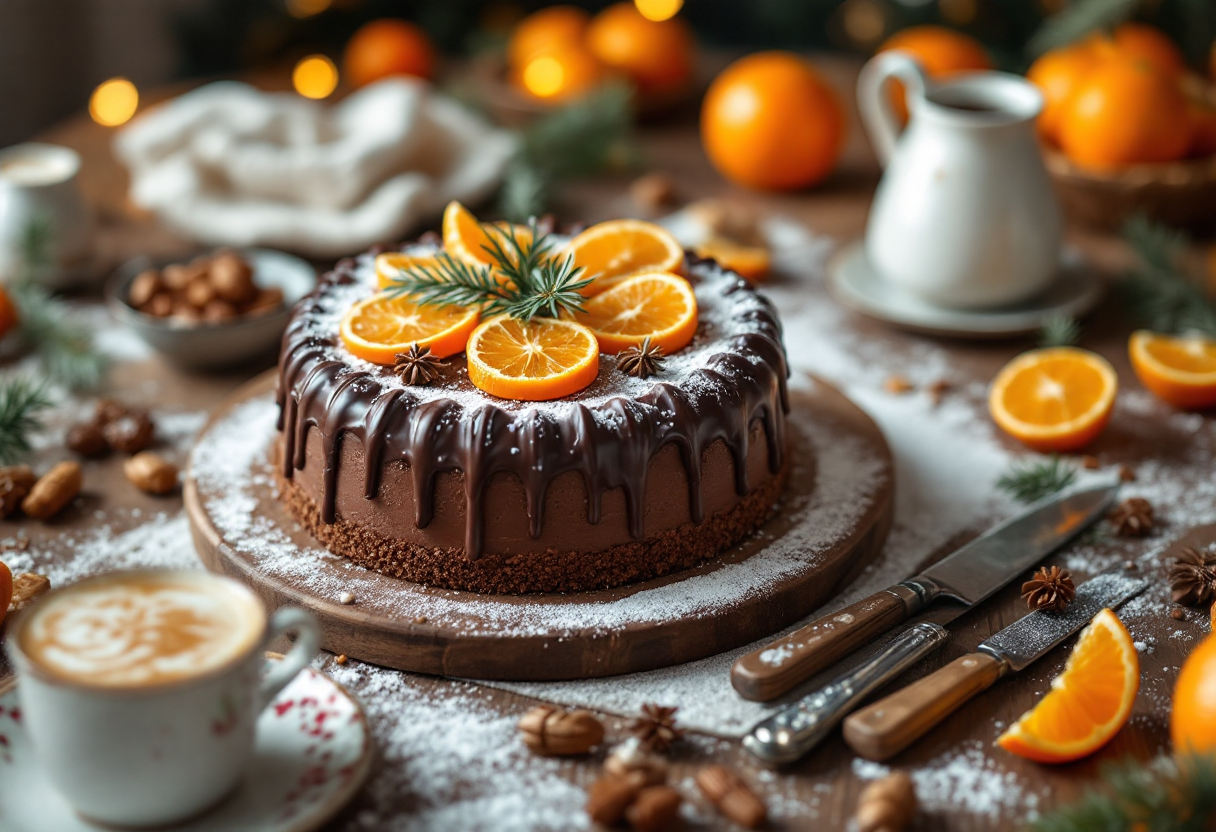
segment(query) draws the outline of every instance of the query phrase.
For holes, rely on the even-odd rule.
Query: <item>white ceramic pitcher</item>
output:
[[[1018,76],[995,72],[962,73],[939,82],[927,78],[917,61],[905,53],[893,51],[877,55],[863,68],[857,87],[862,118],[885,170],[872,207],[864,242],[869,263],[884,279],[941,306],[972,309],[994,308],[1020,302],[1044,290],[1057,275],[1062,232],[1061,214],[1035,137],[1034,121],[1042,107],[1042,96],[1034,86]],[[897,78],[906,89],[911,120],[902,132],[889,95],[888,80]]]

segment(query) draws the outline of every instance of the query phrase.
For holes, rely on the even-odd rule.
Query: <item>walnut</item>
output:
[[[154,423],[145,411],[132,410],[105,424],[103,430],[106,441],[113,449],[121,452],[134,454],[144,450],[152,443],[155,431]]]
[[[173,298],[167,293],[160,293],[151,298],[149,302],[139,308],[141,312],[151,316],[161,318],[167,317],[173,312]]]
[[[901,832],[908,827],[916,813],[917,801],[912,780],[906,772],[894,772],[888,776],[868,784],[860,796],[855,818],[857,823],[858,832]]]
[[[141,490],[151,494],[162,495],[170,493],[178,487],[178,468],[155,453],[145,451],[137,454],[126,460],[123,467],[124,473],[128,480]]]
[[[202,309],[218,295],[216,289],[207,278],[203,277],[195,280],[189,284],[185,291],[185,299],[189,304],[197,309]]]
[[[520,721],[518,726],[523,736],[524,743],[533,751],[541,755],[562,756],[586,754],[604,739],[604,726],[593,714],[585,710],[567,711],[551,706],[540,706],[528,712]]]
[[[765,822],[767,815],[766,806],[737,774],[720,765],[713,765],[700,769],[695,778],[695,782],[706,799],[716,807],[721,814],[736,823],[747,828],[757,828]]]
[[[253,279],[253,273],[250,265],[234,252],[224,252],[216,256],[212,261],[210,267],[210,281],[217,295],[221,298],[235,304],[243,304],[252,300],[259,293]]]
[[[109,452],[110,448],[106,440],[103,429],[100,425],[94,422],[89,422],[76,425],[69,430],[65,438],[65,444],[68,449],[86,458],[93,458],[102,456]]]
[[[625,817],[635,832],[664,832],[672,827],[679,814],[682,798],[679,792],[665,784],[642,788],[625,811]]]
[[[9,516],[17,509],[29,493],[37,479],[31,468],[23,465],[0,468],[0,518]]]
[[[71,502],[80,492],[83,482],[83,476],[80,464],[74,461],[65,461],[59,463],[35,483],[22,503],[22,510],[30,517],[42,520],[51,518]]]
[[[637,797],[643,785],[635,779],[605,776],[593,783],[589,790],[585,810],[592,821],[607,826],[615,825],[625,816],[625,812]]]
[[[127,297],[129,305],[139,308],[149,303],[164,287],[160,274],[157,270],[149,269],[138,274],[132,281],[129,287]]]

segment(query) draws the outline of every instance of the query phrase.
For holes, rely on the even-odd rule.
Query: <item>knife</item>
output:
[[[963,704],[1008,673],[1022,670],[1082,628],[1103,608],[1114,608],[1143,591],[1149,581],[1116,573],[1097,576],[1078,587],[1075,601],[1063,612],[1036,611],[1025,616],[981,643],[975,652],[962,656],[939,670],[856,712],[845,720],[843,733],[847,744],[859,755],[874,761],[884,761],[903,750]]]
[[[1044,498],[1016,517],[992,529],[915,576],[814,621],[787,636],[737,659],[731,671],[732,685],[743,698],[755,701],[769,701],[786,693],[805,680],[944,597],[961,603],[953,615],[934,618],[941,624],[981,602],[1104,515],[1118,491],[1118,482],[1078,489]]]

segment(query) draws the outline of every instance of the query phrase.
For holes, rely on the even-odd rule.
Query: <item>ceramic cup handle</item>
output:
[[[893,50],[876,55],[864,67],[859,77],[857,88],[857,97],[862,120],[871,139],[880,162],[885,166],[893,152],[903,126],[891,103],[887,82],[893,78],[903,82],[908,98],[919,98],[924,96],[926,87],[926,77],[920,64],[907,53],[897,50]]]
[[[268,669],[261,681],[257,696],[256,712],[260,713],[272,702],[274,698],[319,652],[321,632],[319,624],[309,612],[297,607],[284,607],[277,610],[271,617],[268,629],[267,644],[287,632],[296,632],[296,642],[283,659],[269,663]]]

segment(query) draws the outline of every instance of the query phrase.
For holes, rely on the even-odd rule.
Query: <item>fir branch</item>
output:
[[[391,296],[406,296],[420,305],[441,306],[453,305],[464,306],[487,304],[485,311],[489,312],[508,299],[506,288],[488,267],[475,267],[454,258],[446,252],[436,254],[434,266],[420,265],[399,270],[398,275],[391,280],[385,291]]]
[[[33,214],[21,232],[19,241],[20,261],[13,285],[22,287],[35,285],[39,275],[43,273],[51,263],[50,248],[52,240],[53,220],[48,214]]]
[[[47,379],[75,391],[96,389],[104,379],[108,364],[106,358],[95,349],[92,330],[71,315],[65,305],[40,287],[31,283],[14,286],[12,294],[19,313],[18,335],[38,359],[41,371]]]
[[[628,141],[631,118],[631,90],[622,84],[607,84],[599,90],[536,120],[522,135],[518,152],[506,170],[499,205],[502,215],[517,221],[543,213],[554,185],[565,179],[593,175],[619,161],[628,162],[634,153]]]
[[[997,487],[1024,503],[1032,503],[1066,488],[1075,481],[1077,473],[1074,466],[1064,462],[1057,454],[1045,459],[1034,459],[1021,464],[1015,463],[997,480]]]
[[[0,464],[11,465],[21,460],[31,449],[29,435],[42,427],[38,414],[51,406],[43,385],[34,383],[24,378],[14,378],[0,384]]]
[[[1070,44],[1097,30],[1111,28],[1131,17],[1142,0],[1074,0],[1059,12],[1047,19],[1027,42],[1027,51],[1033,56],[1037,56],[1049,50]]]
[[[1179,265],[1190,240],[1181,232],[1138,216],[1129,220],[1124,227],[1124,237],[1139,258],[1139,266],[1125,274],[1121,287],[1130,308],[1148,328],[1158,331],[1179,334],[1194,330],[1216,337],[1216,310],[1199,282],[1182,271]]]
[[[1145,832],[1203,832],[1216,811],[1216,758],[1206,755],[1195,755],[1172,760],[1162,758],[1147,766],[1134,762],[1104,768],[1103,773],[1108,789],[1101,792],[1090,792],[1079,802],[1044,816],[1030,826],[1036,832],[1124,832],[1133,828]]]
[[[1045,318],[1039,333],[1039,346],[1045,348],[1072,346],[1079,342],[1081,326],[1072,316],[1059,312],[1053,312]]]

